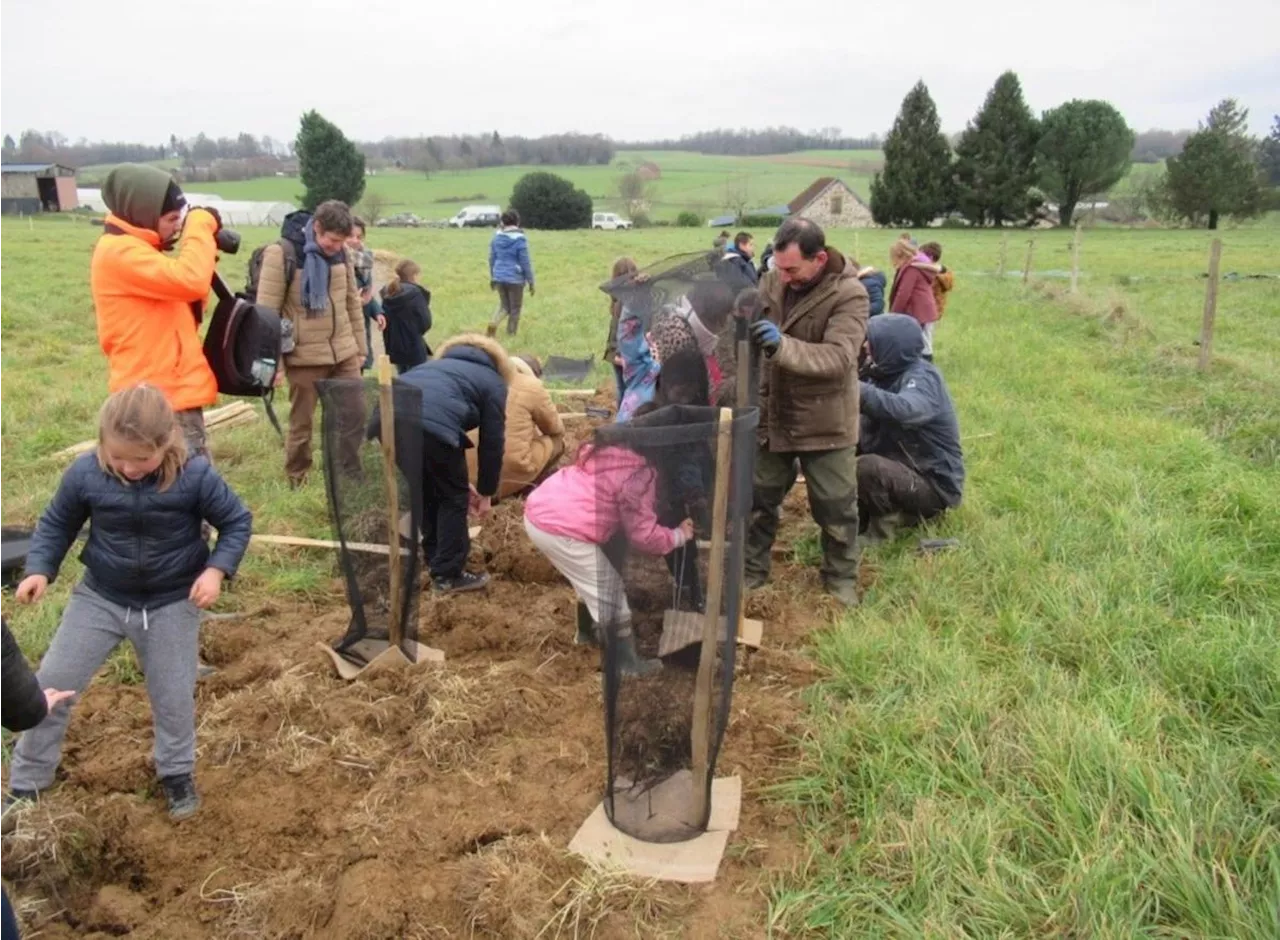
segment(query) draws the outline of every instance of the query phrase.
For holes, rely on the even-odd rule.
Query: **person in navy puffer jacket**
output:
[[[424,551],[436,592],[454,593],[485,588],[489,576],[464,570],[469,551],[468,512],[472,507],[480,517],[488,512],[491,497],[498,491],[504,458],[506,398],[515,371],[505,350],[494,340],[475,334],[460,334],[443,343],[434,359],[407,371],[396,379],[421,391],[421,423],[423,438],[421,531]],[[466,433],[479,428],[477,483],[471,488],[465,452],[471,445]],[[377,423],[371,422],[370,429],[376,435]]]
[[[869,302],[869,316],[880,316],[884,311],[885,290],[887,285],[887,279],[885,274],[872,266],[861,267],[856,260],[852,260],[852,264],[858,271],[857,277],[867,291]]]
[[[102,407],[98,448],[79,457],[64,474],[56,494],[37,524],[16,599],[24,604],[40,600],[86,521],[91,527],[80,558],[87,570],[74,589],[38,674],[41,686],[82,693],[110,653],[126,638],[133,645],[144,673],[155,726],[155,768],[174,820],[193,815],[201,803],[192,778],[195,762],[195,708],[200,610],[215,603],[224,579],[234,575],[250,541],[252,514],[202,455],[189,457],[173,411],[159,388],[141,384],[115,392]],[[68,722],[68,709],[59,709],[19,739],[10,768],[10,798],[33,799],[53,783]],[[212,553],[201,531],[205,520],[219,531]]]
[[[499,306],[487,330],[489,336],[495,336],[503,319],[507,318],[507,334],[516,335],[522,307],[524,287],[527,283],[531,297],[535,292],[534,270],[531,263],[526,235],[520,228],[520,216],[514,209],[509,209],[501,215],[502,228],[491,239],[489,263],[491,288],[499,293]]]

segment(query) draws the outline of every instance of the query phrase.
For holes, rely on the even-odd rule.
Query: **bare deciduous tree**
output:
[[[617,189],[620,197],[625,204],[627,213],[632,216],[648,211],[650,199],[649,192],[649,182],[638,171],[631,171],[621,175],[617,182]]]
[[[731,210],[737,219],[743,217],[748,209],[750,198],[750,176],[744,175],[732,178],[726,182],[723,193],[723,200],[725,208]]]

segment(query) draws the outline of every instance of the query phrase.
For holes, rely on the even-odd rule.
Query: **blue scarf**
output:
[[[330,268],[334,265],[345,262],[345,249],[341,249],[332,255],[326,255],[316,241],[314,225],[313,221],[308,220],[304,226],[305,241],[301,298],[307,317],[314,318],[329,312],[329,296]]]

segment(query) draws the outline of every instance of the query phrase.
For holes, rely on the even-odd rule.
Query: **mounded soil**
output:
[[[144,688],[97,682],[75,709],[58,786],[4,838],[4,876],[27,926],[44,938],[332,938],[336,940],[466,937],[763,937],[769,879],[804,862],[795,812],[763,792],[784,777],[798,753],[802,691],[817,675],[802,651],[807,633],[824,620],[814,571],[775,563],[775,586],[751,595],[747,614],[766,621],[764,649],[739,653],[731,711],[717,772],[743,776],[742,820],[713,886],[647,885],[591,868],[565,851],[570,838],[602,798],[606,769],[598,651],[573,645],[574,599],[570,588],[526,540],[518,501],[497,506],[473,548],[473,561],[495,574],[488,592],[443,599],[423,595],[420,640],[446,652],[447,663],[342,682],[316,645],[337,640],[348,624],[340,594],[314,606],[264,606],[240,620],[211,622],[202,628],[203,653],[220,671],[198,688],[198,781],[205,803],[196,818],[172,825],[153,786],[150,714]],[[791,516],[805,512],[802,489],[788,503]]]

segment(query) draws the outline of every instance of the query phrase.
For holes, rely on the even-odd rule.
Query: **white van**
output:
[[[613,213],[601,212],[593,213],[592,228],[596,230],[605,230],[609,231],[620,230],[628,230],[632,228],[632,221],[621,217]]]
[[[493,205],[477,205],[465,207],[449,220],[448,224],[454,228],[475,227],[496,227],[500,224],[501,210],[499,206]]]

